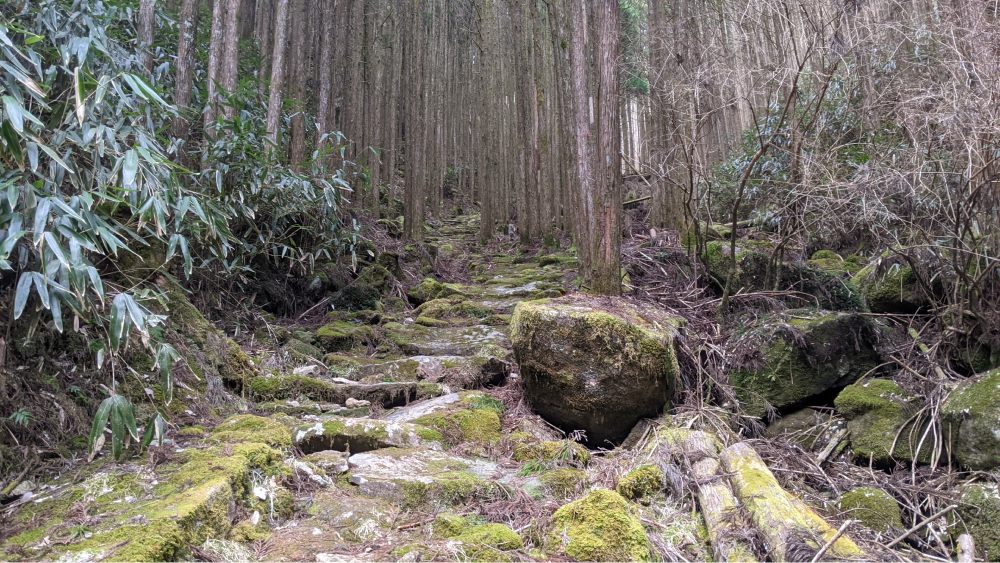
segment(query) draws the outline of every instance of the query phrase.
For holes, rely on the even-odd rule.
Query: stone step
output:
[[[248,385],[249,394],[258,401],[297,400],[304,398],[319,402],[346,404],[348,399],[363,400],[380,404],[385,408],[402,406],[419,399],[434,397],[450,392],[446,386],[427,382],[403,382],[363,384],[344,379],[335,382],[302,376],[273,375],[254,378]]]

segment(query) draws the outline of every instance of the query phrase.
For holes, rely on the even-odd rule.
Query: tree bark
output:
[[[192,86],[194,66],[195,43],[197,31],[199,0],[183,0],[179,20],[178,47],[174,102],[177,107],[181,110],[181,114],[174,118],[172,126],[174,136],[186,141],[189,137],[190,123],[187,116],[192,97]]]
[[[213,0],[211,31],[208,58],[208,67],[206,80],[207,84],[207,95],[206,100],[207,108],[204,114],[204,121],[207,133],[209,126],[217,115],[217,90],[220,77],[225,38],[225,32],[224,28],[225,22],[226,4],[229,0]]]
[[[151,49],[154,38],[155,8],[155,0],[140,0],[138,15],[138,31],[139,47],[141,54],[141,63],[146,75],[151,77],[153,65],[153,61]]]
[[[238,81],[238,73],[239,11],[242,0],[227,0],[227,5],[225,19],[224,40],[219,83],[222,89],[228,93],[236,92]],[[223,113],[227,119],[232,119],[235,109],[231,103],[227,103],[223,108]]]
[[[266,128],[268,137],[271,143],[268,149],[269,154],[279,145],[280,139],[282,100],[284,80],[284,58],[287,41],[287,35],[289,4],[289,0],[277,0],[276,13],[274,28],[274,46],[272,58],[270,87]]]

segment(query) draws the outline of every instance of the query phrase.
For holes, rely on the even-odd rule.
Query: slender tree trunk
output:
[[[305,123],[304,113],[306,108],[306,94],[305,83],[307,78],[305,53],[308,31],[306,12],[306,6],[307,0],[293,0],[293,12],[292,16],[293,26],[291,56],[289,60],[289,74],[288,79],[290,92],[295,104],[290,123],[289,161],[295,169],[300,169],[302,164],[305,160]]]
[[[289,4],[289,0],[277,0],[277,6],[274,28],[274,45],[271,68],[271,77],[266,128],[268,137],[272,143],[269,152],[279,145],[280,138],[282,101],[284,78],[284,58],[287,41],[287,35]]]
[[[242,0],[227,0],[227,9],[225,19],[225,38],[223,49],[219,82],[222,90],[228,93],[236,92],[238,80],[238,73],[239,11]],[[228,119],[232,119],[235,109],[230,102],[223,107],[224,116]],[[219,3],[223,0],[215,0]]]
[[[155,8],[155,0],[140,0],[138,16],[138,35],[142,66],[146,75],[151,77],[153,65],[153,61],[151,49],[154,38]]]
[[[195,41],[197,32],[199,0],[183,0],[179,19],[178,48],[175,92],[174,103],[183,112],[173,119],[173,135],[186,141],[189,137],[190,123],[188,119],[192,96],[192,86],[194,67]]]
[[[206,80],[207,84],[207,95],[206,100],[207,108],[203,115],[207,133],[209,126],[217,115],[217,89],[220,78],[225,39],[225,32],[224,28],[225,22],[226,4],[229,0],[214,0],[213,4],[211,33],[209,47],[208,68]]]

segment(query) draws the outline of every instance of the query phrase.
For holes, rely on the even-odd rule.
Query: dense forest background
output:
[[[184,350],[169,336],[178,301],[189,302],[228,337],[240,342],[277,319],[295,319],[365,296],[359,274],[376,262],[394,275],[380,291],[403,300],[424,277],[462,276],[476,266],[438,257],[443,222],[475,214],[478,246],[520,255],[567,251],[579,262],[569,287],[596,295],[629,295],[692,311],[688,369],[698,373],[696,403],[736,409],[745,398],[709,385],[751,361],[738,346],[726,351],[720,335],[738,333],[770,311],[788,306],[857,310],[892,323],[907,336],[877,369],[908,374],[927,401],[919,419],[930,421],[934,468],[947,457],[939,410],[955,385],[1000,365],[1000,7],[987,0],[682,0],[672,1],[614,0],[13,0],[0,7],[0,475],[14,487],[27,472],[107,451],[120,460],[164,438],[173,424],[170,406]],[[740,433],[762,431],[739,412]]]

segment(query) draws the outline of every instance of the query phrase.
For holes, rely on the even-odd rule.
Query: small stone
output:
[[[354,408],[359,407],[370,406],[370,401],[366,400],[359,400],[352,397],[346,400],[345,405],[348,408]]]
[[[261,500],[266,500],[268,493],[265,488],[260,486],[253,487],[253,495]]]
[[[294,368],[292,373],[295,375],[307,376],[318,375],[321,371],[320,366],[314,365],[307,365]]]
[[[27,480],[23,481],[16,486],[11,493],[12,496],[22,496],[35,490],[36,489],[36,485],[33,481]]]
[[[261,518],[260,512],[256,510],[255,510],[251,516],[250,519],[250,523],[254,526],[255,526],[260,522]]]

